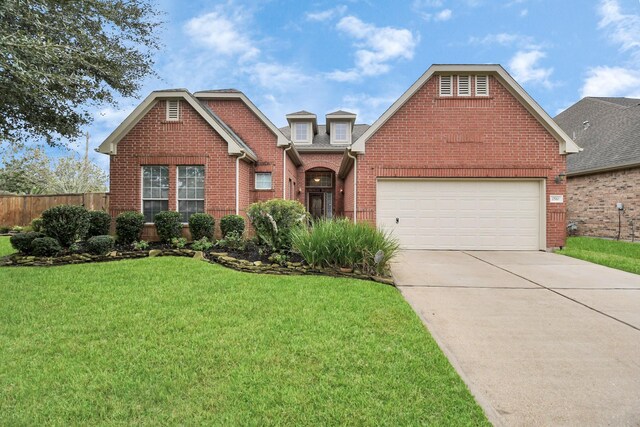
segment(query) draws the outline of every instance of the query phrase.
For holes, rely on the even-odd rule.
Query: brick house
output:
[[[278,128],[242,93],[235,90],[214,90],[191,93],[185,89],[152,92],[100,146],[99,151],[111,156],[111,215],[128,210],[142,211],[149,221],[158,210],[179,210],[185,221],[192,212],[208,212],[218,219],[229,212],[243,215],[251,202],[273,198],[295,199],[303,203],[314,217],[348,217],[358,221],[368,221],[395,233],[404,248],[538,250],[565,244],[565,185],[566,155],[580,149],[500,65],[433,65],[371,126],[356,123],[356,115],[342,110],[326,114],[322,125],[314,113],[301,111],[285,116],[289,126]],[[151,225],[145,230],[145,238],[154,238]]]
[[[588,236],[631,240],[640,239],[640,99],[586,97],[558,115],[555,120],[584,150],[578,154],[569,158],[567,164],[568,220],[577,224],[577,234]]]

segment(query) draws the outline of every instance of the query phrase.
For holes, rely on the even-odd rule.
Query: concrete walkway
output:
[[[576,425],[640,425],[640,276],[559,255],[541,252],[404,251],[391,267],[399,289],[421,318],[495,425]]]

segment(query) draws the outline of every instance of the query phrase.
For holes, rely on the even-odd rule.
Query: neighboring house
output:
[[[555,120],[584,150],[578,154],[570,156],[567,163],[568,221],[577,223],[577,234],[581,235],[610,238],[620,238],[630,240],[640,238],[640,99],[586,97],[558,115]],[[622,211],[617,208],[617,203],[622,203]]]
[[[150,222],[156,212],[168,209],[181,211],[184,221],[194,212],[208,212],[218,219],[229,212],[244,215],[249,203],[274,198],[294,199],[303,203],[314,217],[346,216],[358,221],[368,221],[395,233],[404,248],[538,250],[565,244],[565,183],[561,176],[566,169],[566,154],[579,151],[577,146],[500,65],[433,65],[371,126],[356,124],[356,115],[342,110],[327,114],[323,126],[314,114],[303,110],[286,116],[289,126],[277,129],[243,93],[235,90],[216,90],[191,93],[184,89],[153,92],[100,146],[99,151],[111,156],[110,210],[113,215],[128,210],[142,211]],[[145,237],[153,238],[153,227],[147,227]]]

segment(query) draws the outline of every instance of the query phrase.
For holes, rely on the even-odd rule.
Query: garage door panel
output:
[[[379,180],[377,192],[377,212],[378,224],[398,238],[403,248],[420,249],[535,250],[540,248],[540,219],[541,187],[539,181],[519,181],[489,180],[481,181],[449,180]],[[395,218],[399,218],[399,224],[395,224]]]

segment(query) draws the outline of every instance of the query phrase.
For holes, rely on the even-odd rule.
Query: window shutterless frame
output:
[[[168,203],[169,199],[169,170],[168,166],[158,165],[145,165],[141,167],[141,180],[140,184],[141,194],[141,204],[140,211],[145,217],[145,223],[149,224],[153,222],[153,217],[159,212],[169,209]]]
[[[203,165],[181,165],[176,167],[176,210],[181,214],[181,222],[184,224],[188,223],[190,216],[195,213],[205,213],[205,188],[206,182],[205,169]]]
[[[273,186],[272,179],[272,172],[257,172],[254,176],[254,188],[257,190],[271,190]]]

